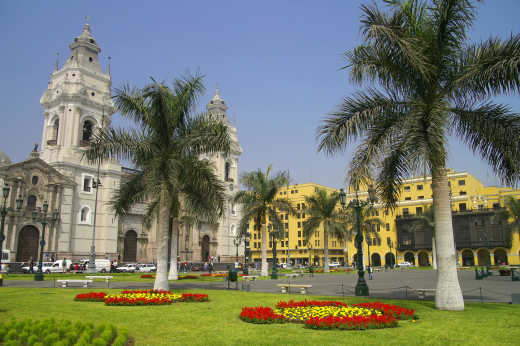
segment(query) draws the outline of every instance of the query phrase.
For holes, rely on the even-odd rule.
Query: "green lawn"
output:
[[[415,323],[403,320],[398,328],[361,331],[322,331],[306,329],[297,324],[256,325],[243,322],[237,317],[243,306],[274,306],[279,300],[302,299],[302,295],[288,295],[231,291],[196,291],[209,295],[210,301],[206,303],[178,303],[167,306],[151,306],[129,307],[106,306],[102,303],[74,302],[73,298],[76,293],[93,291],[89,289],[47,289],[2,287],[0,291],[0,322],[11,318],[26,319],[65,318],[73,320],[90,321],[94,323],[108,322],[128,329],[138,345],[284,345],[369,344],[388,345],[423,344],[446,345],[460,344],[473,345],[516,345],[520,339],[520,305],[468,303],[464,312],[435,311],[432,302],[402,301],[385,301],[415,309],[420,319]],[[349,298],[346,302],[359,302],[363,299]],[[112,293],[119,290],[104,290]],[[313,295],[305,298],[318,298]]]

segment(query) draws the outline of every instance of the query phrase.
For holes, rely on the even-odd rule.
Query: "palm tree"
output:
[[[222,213],[225,201],[225,187],[216,174],[212,162],[200,158],[202,154],[224,151],[228,152],[230,148],[230,138],[227,126],[209,114],[192,115],[198,97],[204,90],[201,76],[189,76],[182,79],[175,79],[172,88],[155,81],[142,89],[132,89],[127,86],[115,92],[115,105],[120,113],[136,123],[137,129],[126,130],[109,128],[98,133],[85,154],[90,161],[101,159],[105,160],[113,158],[129,160],[139,170],[120,186],[112,201],[112,205],[118,215],[125,215],[135,203],[147,203],[146,219],[158,218],[158,236],[157,272],[154,289],[168,289],[167,257],[168,253],[168,222],[172,218],[172,254],[176,253],[177,246],[176,241],[181,216],[190,215],[212,222]],[[177,257],[172,255],[172,267],[173,279],[177,279]]]
[[[347,97],[337,111],[328,116],[318,130],[319,150],[331,154],[344,150],[351,141],[362,139],[353,157],[349,173],[351,183],[357,186],[368,178],[372,172],[377,171],[377,187],[388,208],[396,206],[402,180],[417,171],[424,161],[432,178],[433,200],[438,267],[435,303],[438,309],[464,310],[464,303],[457,275],[446,164],[448,155],[447,146],[448,135],[455,134],[475,152],[488,162],[506,184],[513,184],[520,179],[520,141],[510,139],[520,138],[519,115],[511,112],[508,106],[490,102],[489,97],[499,93],[519,90],[520,34],[504,40],[493,38],[483,43],[471,44],[466,43],[467,32],[475,18],[475,10],[471,0],[387,0],[391,10],[388,14],[375,5],[362,6],[361,32],[364,38],[363,44],[345,53],[351,79],[358,84],[371,83],[375,86]]]
[[[416,214],[417,222],[412,224],[408,231],[414,232],[427,230],[432,232],[432,249],[433,265],[433,269],[437,270],[437,260],[435,238],[435,230],[434,211],[432,207],[428,205],[421,214]]]
[[[307,206],[306,212],[310,215],[309,219],[304,222],[303,227],[303,235],[307,242],[309,242],[310,237],[320,230],[322,225],[324,240],[324,272],[329,272],[328,247],[328,242],[329,236],[335,237],[340,240],[344,239],[346,234],[345,229],[344,216],[342,210],[337,208],[339,200],[339,194],[335,192],[329,195],[325,190],[318,188],[312,196],[306,196],[305,199]]]
[[[381,240],[379,233],[377,229],[385,226],[385,224],[380,218],[376,217],[376,209],[372,206],[366,206],[361,209],[361,219],[360,221],[362,234],[367,243],[367,257],[369,261],[369,265],[371,265],[370,248],[370,243],[369,239],[375,238],[379,244]],[[347,236],[348,240],[352,240],[356,236],[357,232],[356,227],[356,214],[354,209],[349,208],[346,215],[346,221],[348,225],[352,225],[347,229]],[[356,260],[360,261],[364,264],[363,258]]]
[[[278,232],[282,226],[282,222],[277,212],[283,211],[294,214],[294,210],[290,202],[287,198],[282,198],[278,197],[278,193],[281,187],[287,184],[288,180],[288,172],[278,172],[270,179],[271,165],[264,174],[261,170],[245,173],[240,177],[240,182],[246,189],[236,193],[234,197],[234,202],[242,204],[242,217],[239,223],[239,230],[240,234],[245,234],[249,228],[249,224],[252,219],[255,223],[255,227],[261,228],[262,232],[261,239],[262,258],[261,275],[268,276],[267,250],[268,229],[268,223],[271,224],[271,228],[272,232]]]

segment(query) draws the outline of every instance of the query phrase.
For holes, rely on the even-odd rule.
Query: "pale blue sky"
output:
[[[239,138],[244,150],[240,163],[240,172],[263,168],[272,163],[275,170],[289,170],[295,183],[314,182],[338,188],[342,186],[350,156],[349,152],[332,158],[316,153],[315,131],[323,117],[358,88],[349,82],[347,72],[338,70],[343,66],[342,53],[360,43],[359,23],[360,5],[369,1],[104,1],[0,1],[0,31],[3,35],[3,48],[0,57],[1,75],[0,92],[2,103],[0,133],[0,149],[16,162],[27,158],[35,141],[41,142],[42,110],[39,100],[47,85],[58,51],[62,63],[69,54],[68,46],[82,30],[85,16],[90,16],[92,33],[102,49],[101,62],[111,55],[113,87],[119,87],[126,83],[141,87],[152,77],[166,82],[188,71],[204,73],[207,90],[200,103],[200,110],[209,101],[218,82],[221,95],[229,106],[228,115],[237,125]],[[520,0],[489,0],[479,5],[478,18],[471,33],[472,40],[486,39],[491,34],[503,37],[520,31]],[[496,184],[496,180],[485,162],[471,154],[464,145],[454,141],[450,147],[450,166],[458,170],[468,171],[487,184]],[[520,112],[518,95],[500,98]],[[122,124],[121,117],[117,114],[112,118],[115,125]]]

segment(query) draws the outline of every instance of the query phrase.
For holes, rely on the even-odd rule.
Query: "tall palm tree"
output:
[[[120,113],[136,123],[137,128],[129,130],[108,128],[99,132],[84,155],[90,160],[118,158],[129,160],[139,170],[120,186],[112,201],[113,207],[118,215],[125,215],[135,203],[148,203],[146,219],[158,218],[158,236],[157,272],[154,289],[168,289],[167,257],[168,253],[168,224],[171,217],[173,221],[172,244],[172,254],[176,252],[180,218],[185,215],[190,215],[212,222],[223,212],[225,200],[225,187],[219,179],[211,162],[200,158],[202,154],[217,152],[228,152],[230,148],[230,138],[227,126],[222,122],[209,114],[193,114],[197,99],[204,90],[201,76],[190,76],[180,79],[175,79],[171,88],[164,84],[154,81],[142,89],[132,89],[127,86],[115,92],[115,104]],[[177,278],[177,257],[172,255],[172,263],[173,279]]]
[[[328,242],[329,236],[342,240],[345,238],[346,232],[344,217],[342,210],[337,208],[339,200],[339,194],[335,192],[329,195],[325,190],[318,188],[316,192],[310,196],[306,196],[305,199],[307,206],[306,212],[311,217],[303,223],[303,235],[307,242],[309,242],[310,237],[322,228],[324,237],[324,242],[323,246],[324,250],[324,272],[329,272],[328,247]]]
[[[381,240],[380,234],[377,230],[378,226],[380,230],[385,224],[380,218],[376,217],[376,209],[372,206],[366,206],[361,209],[361,219],[360,221],[362,234],[367,243],[367,257],[369,261],[369,264],[371,264],[370,250],[370,245],[371,241],[369,239],[375,238],[379,244]],[[348,225],[350,225],[347,229],[347,239],[351,240],[355,237],[357,233],[356,226],[356,212],[352,208],[348,208],[346,215],[346,221]],[[362,261],[363,265],[364,263],[363,259],[356,259]]]
[[[282,226],[282,222],[278,213],[281,211],[294,214],[294,210],[290,202],[287,198],[280,198],[278,195],[279,190],[288,183],[288,172],[278,172],[270,179],[271,166],[270,165],[265,173],[259,170],[242,174],[240,182],[246,189],[239,191],[234,195],[234,202],[242,204],[242,217],[239,223],[239,230],[240,234],[246,233],[249,228],[249,224],[252,219],[255,223],[255,227],[261,227],[262,234],[261,239],[262,260],[261,273],[262,276],[268,276],[267,250],[268,228],[268,224],[271,224],[271,228],[273,235],[277,235]]]
[[[506,184],[513,184],[520,179],[520,141],[510,139],[520,138],[519,115],[511,112],[508,106],[491,102],[488,97],[500,93],[520,90],[520,34],[504,40],[493,38],[481,43],[467,44],[467,32],[476,18],[472,0],[387,0],[391,10],[386,13],[376,5],[362,6],[361,32],[364,38],[363,44],[345,53],[351,79],[358,84],[370,83],[375,86],[345,99],[338,111],[329,115],[318,130],[319,150],[331,154],[344,150],[351,141],[363,139],[353,156],[349,176],[355,186],[376,170],[378,189],[388,207],[395,207],[399,196],[399,188],[404,178],[414,174],[424,162],[432,178],[433,198],[438,264],[435,304],[438,309],[464,310],[464,303],[457,275],[446,164],[448,155],[447,146],[448,135],[454,134],[469,145],[471,149],[489,163]]]
[[[428,230],[432,232],[432,245],[433,269],[437,270],[437,257],[436,253],[435,232],[434,210],[431,206],[427,206],[424,211],[420,214],[416,214],[416,219],[417,217],[418,222],[412,224],[408,231],[414,232]]]

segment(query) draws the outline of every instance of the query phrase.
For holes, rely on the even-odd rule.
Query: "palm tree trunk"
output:
[[[450,200],[447,173],[444,167],[432,169],[432,179],[433,201],[435,220],[435,231],[437,246],[437,262],[438,260],[437,283],[435,301],[436,308],[443,310],[464,310],[464,302],[458,278],[456,264],[456,257],[454,249],[454,241]]]
[[[171,249],[170,268],[168,276],[168,280],[178,280],[178,273],[177,250],[178,246],[177,242],[178,240],[179,226],[178,218],[174,218],[173,221],[172,230]]]
[[[262,247],[261,245],[262,251],[262,255],[261,272],[261,276],[268,276],[268,272],[267,253],[267,237],[268,239],[267,231],[267,224],[263,224],[262,227]]]
[[[159,290],[169,290],[167,267],[168,258],[168,229],[169,213],[167,199],[167,191],[164,189],[161,193],[160,199],[159,212],[158,236],[157,263],[157,270],[154,285],[154,289]]]
[[[330,272],[329,268],[328,251],[328,233],[324,226],[324,272],[326,273]]]
[[[436,270],[437,270],[437,260],[436,245],[436,241],[435,236],[432,236],[432,253],[433,269]]]

